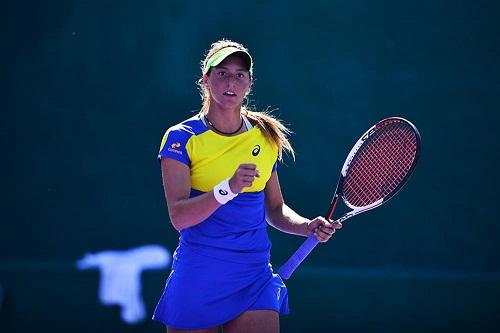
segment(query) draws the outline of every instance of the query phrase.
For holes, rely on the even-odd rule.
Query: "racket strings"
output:
[[[405,174],[409,171],[409,167],[405,168],[404,159],[401,158],[406,150],[401,150],[402,146],[396,141],[394,145],[393,141],[398,138],[388,136],[386,132],[385,135],[379,134],[377,140],[374,139],[364,150],[364,154],[360,154],[357,165],[353,165],[352,172],[353,178],[358,178],[359,183],[355,187],[358,201],[354,202],[357,205],[366,205],[374,202],[386,196],[392,192],[403,179]],[[385,146],[385,150],[380,148]],[[409,165],[411,167],[411,159]]]
[[[392,194],[405,179],[415,159],[417,148],[417,138],[413,128],[405,123],[395,122],[386,125],[378,129],[359,149],[352,160],[343,183],[343,189],[344,199],[350,204],[357,207],[361,207],[369,205]]]
[[[376,201],[390,193],[394,190],[407,172],[413,158],[410,150],[410,162],[408,168],[404,168],[404,164],[405,158],[401,159],[404,155],[405,149],[404,145],[400,145],[400,135],[392,129],[390,132],[388,127],[385,131],[376,134],[361,152],[351,167],[352,182],[347,181],[347,184],[355,183],[353,194],[357,194],[357,201],[353,201],[352,204],[361,205],[366,205]]]

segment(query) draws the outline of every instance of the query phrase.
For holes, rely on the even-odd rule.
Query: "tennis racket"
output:
[[[343,166],[334,196],[326,217],[327,221],[331,219],[340,197],[350,210],[334,221],[342,222],[358,214],[375,208],[386,202],[398,192],[407,181],[418,160],[420,148],[420,136],[416,127],[404,118],[392,117],[380,121],[364,133],[351,150]],[[314,248],[319,243],[313,233],[307,239],[278,271],[282,278],[287,279]]]

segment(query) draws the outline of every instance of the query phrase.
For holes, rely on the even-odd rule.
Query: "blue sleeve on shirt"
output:
[[[169,128],[166,133],[166,140],[162,147],[161,147],[158,155],[158,159],[165,158],[171,158],[187,165],[190,166],[190,159],[188,153],[186,149],[186,145],[189,139],[193,134],[189,127],[181,125],[176,125],[176,126]]]

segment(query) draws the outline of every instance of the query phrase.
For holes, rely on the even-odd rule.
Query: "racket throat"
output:
[[[329,221],[332,217],[336,208],[338,201],[339,197],[337,192],[332,200],[330,207],[326,215],[325,216],[326,220],[328,220]]]

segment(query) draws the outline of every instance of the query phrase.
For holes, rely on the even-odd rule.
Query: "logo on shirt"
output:
[[[252,154],[253,156],[257,156],[260,152],[260,148],[261,149],[260,145],[255,145],[253,151],[252,149]]]
[[[281,289],[280,286],[277,290],[277,300],[281,299],[280,298]]]
[[[178,142],[176,142],[172,144],[171,144],[169,149],[168,147],[168,151],[178,154],[182,155],[182,151],[181,151],[175,148],[178,148],[182,145]]]

